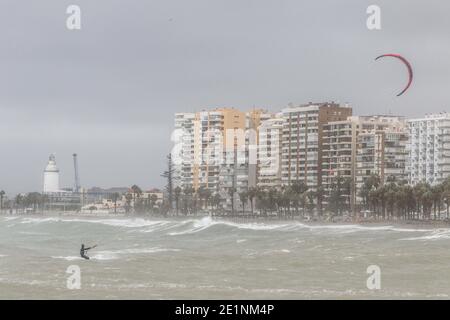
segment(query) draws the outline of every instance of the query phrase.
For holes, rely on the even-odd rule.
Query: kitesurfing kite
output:
[[[409,75],[409,79],[407,84],[406,86],[401,92],[397,94],[397,96],[401,96],[403,93],[407,91],[411,84],[413,79],[413,73],[412,68],[410,64],[405,58],[398,54],[383,54],[374,59],[377,60],[384,57],[393,57],[398,59],[402,61],[406,66],[408,70]]]

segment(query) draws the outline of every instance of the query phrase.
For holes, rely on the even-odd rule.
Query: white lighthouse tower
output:
[[[53,193],[60,192],[59,185],[59,170],[56,165],[55,155],[51,154],[47,165],[44,171],[44,183],[43,192],[46,193]]]

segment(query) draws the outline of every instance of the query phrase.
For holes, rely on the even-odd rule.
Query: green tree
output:
[[[251,213],[253,216],[254,212],[254,199],[256,196],[258,191],[257,188],[253,187],[250,187],[247,192],[248,199],[249,199],[251,209]]]
[[[184,211],[185,215],[188,215],[191,210],[192,204],[192,198],[194,193],[194,189],[192,187],[188,186],[186,186],[183,190],[183,203]]]
[[[244,192],[239,193],[239,198],[241,203],[242,209],[242,213],[244,216],[245,212],[245,205],[248,200],[249,196],[248,198],[248,193],[244,191]]]
[[[117,202],[120,197],[120,194],[116,192],[111,195],[111,200],[113,201],[114,205],[114,213],[117,213]]]
[[[149,198],[150,204],[150,208],[151,212],[154,212],[155,210],[155,208],[157,204],[158,198],[156,194],[151,194]]]
[[[234,207],[234,197],[236,190],[236,188],[232,187],[228,189],[228,194],[230,198],[231,202],[231,210],[233,216],[235,212]]]
[[[4,190],[0,190],[0,213],[2,209],[3,211],[3,203],[5,194],[6,194]]]
[[[303,208],[303,214],[306,204],[305,206],[305,201],[306,193],[308,190],[308,186],[302,181],[296,181],[286,190],[290,195],[291,199],[294,204],[296,213],[298,216],[298,208],[299,202],[303,204],[302,206]]]
[[[14,200],[15,204],[18,209],[22,209],[24,204],[24,196],[20,194],[16,195],[16,196]]]
[[[218,210],[222,200],[220,195],[217,191],[212,197],[212,204],[216,209],[217,212]]]
[[[125,196],[125,209],[126,213],[129,213],[131,209],[131,202],[133,199],[133,195],[130,193],[126,193]]]
[[[175,170],[173,166],[172,156],[170,152],[166,157],[167,161],[167,170],[163,172],[161,176],[167,180],[165,190],[168,196],[168,199],[169,209],[172,209],[173,203],[173,187],[175,182],[174,173]]]
[[[176,209],[176,215],[180,214],[179,213],[179,203],[182,192],[182,190],[178,185],[174,190],[175,203]]]
[[[319,186],[316,191],[315,193],[317,204],[318,214],[320,218],[323,214],[323,202],[325,194],[325,190],[323,186]]]
[[[372,175],[367,178],[364,181],[360,191],[360,197],[362,198],[364,207],[367,209],[365,210],[370,210],[371,202],[370,196],[370,192],[379,187],[380,183],[380,177],[376,175]]]

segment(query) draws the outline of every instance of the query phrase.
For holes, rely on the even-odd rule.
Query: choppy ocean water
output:
[[[438,298],[447,300],[450,296],[450,228],[434,229],[408,226],[402,227],[384,226],[338,225],[309,225],[294,221],[240,222],[213,219],[209,217],[174,219],[57,217],[30,217],[0,216],[0,299],[259,299],[392,299]],[[381,271],[381,290],[369,290],[366,285],[369,265],[378,265]],[[69,290],[66,284],[69,275],[66,271],[70,265],[79,265],[81,272],[81,289]],[[87,261],[78,256],[81,243],[99,246],[89,253],[91,260]]]

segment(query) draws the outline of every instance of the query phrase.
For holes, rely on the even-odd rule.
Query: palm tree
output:
[[[245,213],[245,204],[248,200],[249,196],[248,198],[248,193],[244,191],[244,192],[239,193],[239,197],[241,202],[242,208],[242,212],[244,216]]]
[[[303,203],[304,198],[308,189],[308,187],[302,180],[301,182],[297,181],[296,181],[289,187],[287,192],[291,194],[293,202],[295,206],[296,212],[298,215],[298,205],[299,201]]]
[[[178,217],[179,211],[179,202],[182,191],[182,190],[178,185],[174,190],[175,203],[176,207],[176,214]]]
[[[213,206],[217,209],[215,210],[218,211],[219,209],[220,204],[222,200],[220,195],[217,191],[213,196],[211,201]]]
[[[360,196],[363,200],[363,203],[366,208],[366,210],[370,210],[371,203],[370,194],[371,191],[378,188],[380,184],[380,177],[376,175],[373,174],[366,179],[365,179],[360,191]]]
[[[397,187],[395,183],[389,183],[386,187],[386,194],[385,192],[387,206],[388,208],[387,217],[388,219],[394,215],[394,208],[397,201]]]
[[[319,186],[316,191],[315,194],[317,203],[317,207],[319,216],[320,218],[323,214],[323,201],[325,194],[325,190],[323,186]]]
[[[450,198],[450,189],[446,185],[445,188],[443,194],[443,199],[446,206],[446,217],[448,220],[449,216]]]
[[[429,185],[427,183],[421,182],[420,182],[413,187],[413,192],[415,200],[416,208],[415,212],[416,211],[418,215],[418,218],[420,218],[420,213],[423,212],[423,214],[425,209],[423,205],[424,200],[424,196],[428,189],[429,189]]]
[[[43,213],[45,209],[45,204],[48,203],[49,200],[49,196],[46,194],[41,194],[41,198],[40,196],[41,202],[41,212]]]
[[[234,197],[236,190],[234,187],[232,187],[228,189],[228,194],[230,197],[231,201],[231,205],[232,215],[234,215]]]
[[[156,204],[158,200],[158,198],[156,194],[151,194],[149,199],[150,201],[150,211],[153,212],[155,208]]]
[[[1,190],[0,193],[0,213],[3,209],[3,200],[5,195],[5,191],[3,190]]]
[[[134,185],[131,187],[131,191],[133,195],[133,199],[135,200],[141,196],[142,195],[142,191],[140,187],[136,185]]]
[[[261,188],[258,188],[256,192],[256,198],[258,199],[257,203],[256,201],[257,207],[260,211],[261,214],[265,209],[266,195],[266,191]]]
[[[348,177],[346,177],[343,181],[343,195],[344,199],[343,201],[346,206],[347,211],[351,211],[352,207],[352,194],[353,182],[352,178]]]
[[[247,192],[247,195],[250,203],[251,209],[251,215],[255,214],[254,213],[254,202],[253,202],[255,197],[256,197],[258,191],[257,188],[253,187],[250,187]]]
[[[41,202],[41,194],[37,192],[32,192],[28,194],[27,194],[25,198],[25,202],[33,208],[33,212],[36,212]]]
[[[131,202],[133,198],[133,195],[130,193],[126,193],[125,196],[126,203],[125,208],[126,213],[129,213],[131,208]]]
[[[440,219],[441,204],[444,191],[444,186],[441,184],[432,187],[431,190],[433,203],[434,215],[434,219]]]
[[[16,196],[14,201],[18,208],[21,208],[23,204],[24,198],[21,194],[20,194],[16,195]]]
[[[203,205],[201,203],[200,207],[202,207],[206,210],[207,209],[209,200],[211,196],[211,191],[205,187],[203,186],[202,186],[198,189],[197,193],[200,200],[200,201],[204,200]]]
[[[345,196],[344,185],[344,181],[343,177],[339,176],[333,182],[331,186],[331,191],[329,197],[328,206],[330,211],[334,211],[336,215],[340,215],[342,213],[343,205],[343,196]]]
[[[165,189],[166,192],[168,197],[168,204],[169,208],[167,209],[171,210],[173,205],[172,200],[173,202],[173,186],[175,183],[174,173],[175,171],[173,163],[172,155],[173,154],[169,153],[166,158],[167,160],[167,170],[162,173],[162,177],[167,179],[167,183]]]
[[[191,205],[192,199],[192,197],[195,191],[193,191],[195,190],[191,187],[188,186],[183,189],[184,199],[183,204],[184,202],[184,212],[186,216],[189,213]]]
[[[114,213],[117,213],[117,201],[120,197],[120,194],[116,192],[117,193],[113,193],[112,196],[112,200],[114,204]]]
[[[276,210],[276,201],[278,194],[277,190],[274,188],[270,188],[267,193],[267,199],[266,206],[269,211],[270,212],[274,212],[272,211]]]
[[[314,201],[315,192],[311,190],[306,192],[305,193],[308,200],[308,202],[307,207],[310,214],[312,214],[315,206]]]
[[[206,189],[203,195],[205,203],[205,209],[208,209],[209,205],[212,194],[212,193],[210,189]]]
[[[202,186],[198,188],[197,192],[196,192],[200,201],[200,207],[201,209],[205,206],[202,203],[203,198],[204,200],[204,195],[207,189],[203,186]]]
[[[142,205],[141,201],[138,201],[138,200],[142,194],[142,191],[140,187],[136,185],[134,185],[130,188],[133,196],[133,207],[136,214],[137,211],[141,211],[142,207]]]

